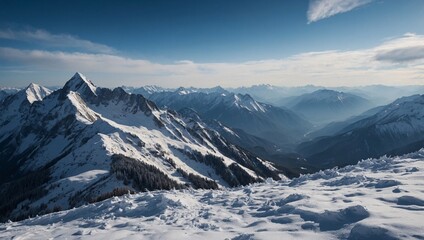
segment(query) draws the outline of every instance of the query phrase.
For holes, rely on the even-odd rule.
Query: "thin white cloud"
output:
[[[338,14],[347,12],[359,7],[368,4],[374,0],[310,0],[307,15],[308,23],[315,22]]]
[[[35,43],[45,45],[49,47],[64,48],[73,48],[87,51],[91,52],[102,53],[112,53],[116,52],[113,48],[106,45],[92,42],[88,40],[81,39],[76,36],[74,36],[67,34],[53,34],[47,31],[39,29],[24,30],[4,29],[0,29],[0,39],[5,39]]]
[[[403,57],[400,62],[397,55],[389,60],[381,58],[382,54],[389,54],[407,48],[423,47],[424,35],[407,34],[387,41],[373,48],[350,51],[332,51],[304,53],[281,59],[273,59],[235,63],[198,63],[186,60],[168,64],[155,63],[147,60],[130,58],[109,54],[70,53],[57,51],[23,50],[11,48],[0,48],[0,58],[14,63],[29,70],[46,71],[46,72],[58,70],[72,72],[79,71],[89,73],[93,75],[92,79],[96,79],[95,75],[98,74],[99,85],[112,87],[117,85],[116,77],[120,79],[119,84],[138,86],[145,84],[154,84],[170,87],[187,86],[210,87],[218,85],[230,87],[251,85],[261,83],[267,83],[277,85],[294,86],[310,84],[329,86],[351,86],[375,84],[388,84],[392,85],[413,84],[422,84],[424,77],[424,58],[414,57]]]
[[[391,40],[383,46],[379,48],[376,55],[376,59],[380,61],[385,61],[395,63],[409,63],[417,61],[424,59],[424,37],[422,36],[416,35],[412,33],[406,33],[403,37]]]

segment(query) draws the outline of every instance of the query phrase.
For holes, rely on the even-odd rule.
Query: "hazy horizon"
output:
[[[313,84],[295,85],[291,86],[285,85],[275,85],[267,83],[263,83],[248,85],[244,85],[229,87],[220,85],[210,86],[203,86],[197,87],[192,85],[180,86],[171,87],[166,85],[151,84],[129,85],[121,85],[103,86],[98,84],[98,82],[102,82],[101,79],[93,79],[88,76],[84,74],[92,83],[98,87],[111,88],[111,89],[119,87],[139,88],[152,86],[153,87],[158,87],[166,89],[177,89],[181,87],[186,88],[208,89],[217,87],[221,87],[227,90],[237,89],[242,88],[248,88],[266,86],[280,88],[303,88],[307,87],[326,88],[355,88],[376,87],[380,86],[389,87],[424,87],[424,83],[420,84],[408,84],[400,85],[378,84],[361,85],[347,86],[345,85],[333,86],[317,85]],[[45,87],[54,89],[63,87],[64,85],[71,77],[68,77],[67,80],[59,79],[64,83],[61,85],[44,85],[38,82],[34,81],[30,82],[25,85],[13,85],[13,83],[10,85],[4,85],[0,84],[0,89],[6,89],[10,88],[22,89],[27,87],[31,84],[36,84]]]

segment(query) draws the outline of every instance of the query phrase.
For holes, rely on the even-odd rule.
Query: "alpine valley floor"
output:
[[[422,150],[402,157],[371,159],[340,169],[327,170],[290,180],[272,181],[233,189],[215,190],[191,190],[157,191],[116,197],[97,203],[83,206],[78,208],[33,218],[18,222],[10,222],[0,225],[0,239],[187,239],[359,239],[424,239],[424,148]]]

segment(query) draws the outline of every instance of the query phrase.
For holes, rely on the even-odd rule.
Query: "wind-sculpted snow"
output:
[[[18,222],[11,222],[0,225],[0,239],[46,239],[50,238],[73,239],[353,239],[424,239],[424,233],[424,149],[402,157],[369,159],[341,169],[332,169],[290,180],[275,181],[271,180],[243,187],[214,190],[184,190],[158,191],[127,195],[116,197],[97,203],[66,211],[55,213]]]

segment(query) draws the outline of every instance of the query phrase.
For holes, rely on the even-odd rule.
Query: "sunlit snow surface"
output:
[[[244,187],[216,191],[204,190],[158,191],[117,197],[71,210],[38,217],[19,222],[12,222],[0,225],[0,239],[47,239],[51,238],[64,239],[224,239],[395,239],[424,239],[424,150],[398,158],[383,158],[363,161],[356,165],[337,170],[328,170],[310,175],[305,175],[293,180],[273,181]]]

